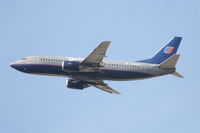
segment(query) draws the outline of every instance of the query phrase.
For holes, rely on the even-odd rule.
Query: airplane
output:
[[[111,41],[104,41],[96,48],[85,58],[64,57],[58,56],[32,56],[24,57],[19,60],[15,62],[10,64],[11,67],[19,71],[26,73],[39,75],[58,76],[67,77],[70,78],[66,80],[66,88],[78,89],[82,90],[88,87],[92,86],[112,94],[120,94],[119,92],[113,89],[106,84],[103,80],[117,81],[121,81],[138,80],[155,77],[171,74],[182,79],[184,77],[176,71],[176,64],[179,58],[180,54],[176,54],[180,43],[183,37],[175,37],[167,43],[160,51],[150,58],[133,62],[123,61],[118,61],[104,60],[104,57],[106,57],[106,52],[109,45]]]

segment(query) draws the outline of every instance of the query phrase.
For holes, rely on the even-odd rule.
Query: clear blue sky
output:
[[[0,132],[3,133],[148,133],[200,133],[200,98],[199,71],[200,65],[199,61],[200,21],[200,2],[197,0],[167,0],[163,1],[157,0],[148,1],[142,0],[61,0],[0,0],[0,61],[1,67],[0,82]],[[65,78],[30,75],[18,72],[8,65],[21,57],[32,55],[53,55],[81,57],[87,56],[101,41],[108,40],[112,41],[107,54],[107,59],[132,61],[147,58],[151,56],[156,52],[169,40],[175,36],[182,36],[183,39],[178,52],[182,54],[177,66],[177,71],[184,75],[184,79],[177,78],[170,75],[162,77],[138,81],[120,82],[107,82],[112,87],[122,93],[122,95],[111,95],[92,87],[82,91],[72,90],[65,88]]]

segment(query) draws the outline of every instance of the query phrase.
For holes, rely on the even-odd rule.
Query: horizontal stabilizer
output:
[[[177,62],[179,58],[180,54],[175,54],[173,55],[169,58],[163,62],[159,65],[159,68],[164,69],[171,69],[175,68]]]
[[[182,75],[177,72],[175,72],[171,74],[173,75],[180,78],[184,78]]]

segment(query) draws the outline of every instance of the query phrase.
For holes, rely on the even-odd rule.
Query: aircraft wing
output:
[[[84,64],[90,65],[96,67],[94,66],[100,67],[100,64],[105,56],[106,52],[107,49],[110,43],[110,41],[105,41],[103,42],[88,55],[81,63]]]
[[[107,85],[105,84],[96,85],[94,84],[90,84],[93,86],[97,88],[112,94],[121,94],[119,92],[113,89]]]

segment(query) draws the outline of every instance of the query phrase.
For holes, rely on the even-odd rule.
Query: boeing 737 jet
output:
[[[148,78],[161,76],[169,74],[182,78],[182,76],[177,72],[175,67],[177,62],[180,55],[176,53],[182,38],[180,37],[175,37],[170,41],[156,54],[152,57],[148,59],[133,62],[104,60],[103,58],[106,57],[106,51],[111,41],[104,41],[96,48],[85,58],[64,57],[58,56],[30,56],[22,58],[11,64],[11,68],[12,67],[17,70],[25,73],[42,75],[59,76],[67,77],[69,78],[66,82],[66,87],[76,89],[83,89],[92,86],[98,88],[102,90],[110,93],[119,94],[119,92],[115,90],[108,86],[104,81],[105,80],[121,81],[136,80],[144,79]]]

